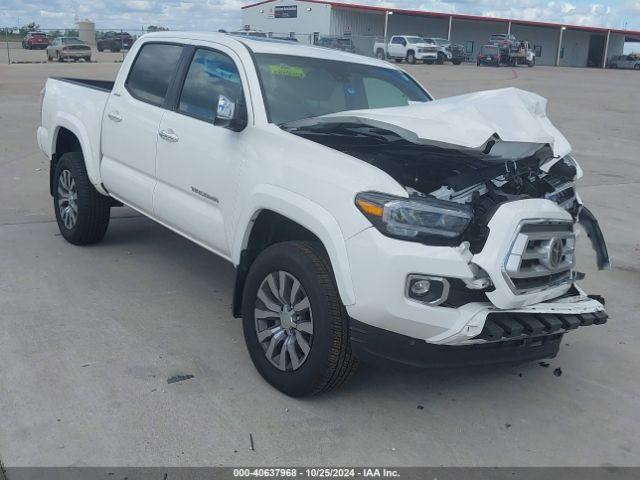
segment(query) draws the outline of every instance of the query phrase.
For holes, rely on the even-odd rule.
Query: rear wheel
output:
[[[385,57],[384,52],[382,49],[378,49],[376,53],[376,57],[381,60],[384,60]]]
[[[102,240],[105,234],[109,223],[110,211],[109,197],[100,194],[90,182],[86,171],[82,154],[78,152],[70,152],[63,155],[57,163],[55,172],[53,189],[55,214],[59,229],[63,237],[72,244],[79,245],[96,243]]]
[[[318,243],[294,241],[276,244],[263,251],[250,268],[243,292],[242,313],[244,337],[251,358],[256,368],[266,381],[279,390],[290,396],[307,396],[330,390],[339,386],[349,379],[356,369],[357,361],[351,351],[349,340],[348,315],[340,300],[329,260],[322,246]]]

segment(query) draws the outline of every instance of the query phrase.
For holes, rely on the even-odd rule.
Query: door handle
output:
[[[163,140],[174,143],[178,142],[179,138],[177,134],[171,129],[163,129],[158,132],[158,134]]]
[[[112,111],[108,113],[108,118],[116,122],[120,122],[124,119],[123,118],[119,113],[118,111]]]

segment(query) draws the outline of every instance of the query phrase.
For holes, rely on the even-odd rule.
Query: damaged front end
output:
[[[574,282],[584,276],[575,271],[575,225],[581,225],[591,241],[600,269],[609,268],[609,258],[603,235],[592,213],[583,205],[575,189],[575,181],[582,176],[582,170],[569,153],[569,144],[545,117],[543,105],[534,97],[510,91],[506,94],[517,113],[497,127],[492,111],[486,108],[487,93],[463,98],[474,107],[466,123],[461,119],[456,132],[435,128],[431,132],[424,126],[448,109],[447,121],[451,124],[451,108],[457,101],[449,99],[436,106],[402,107],[377,111],[349,112],[282,125],[285,130],[367,162],[385,172],[406,190],[408,197],[397,197],[378,192],[364,192],[355,197],[356,205],[378,230],[387,236],[434,246],[453,246],[466,258],[475,278],[449,279],[449,298],[433,305],[456,308],[471,302],[489,301],[500,309],[521,308],[568,295],[586,296],[573,290]],[[517,127],[530,129],[529,134],[503,126],[510,121]],[[476,122],[479,112],[484,115],[485,123],[480,125]],[[477,138],[489,131],[494,131],[479,144]],[[463,135],[466,126],[470,130],[471,141]],[[412,117],[417,126],[409,129]]]

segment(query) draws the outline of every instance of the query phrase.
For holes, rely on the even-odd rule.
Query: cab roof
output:
[[[228,46],[243,46],[252,52],[274,54],[299,56],[332,60],[369,65],[392,69],[398,68],[386,62],[360,55],[332,49],[276,39],[214,32],[189,32],[165,31],[146,34],[140,39],[177,39],[207,41],[221,43]]]

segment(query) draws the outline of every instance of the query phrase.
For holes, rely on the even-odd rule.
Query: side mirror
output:
[[[243,96],[237,103],[232,101],[227,97],[223,95],[219,95],[215,118],[214,119],[214,125],[223,127],[238,132],[243,130],[247,125],[247,111]]]

